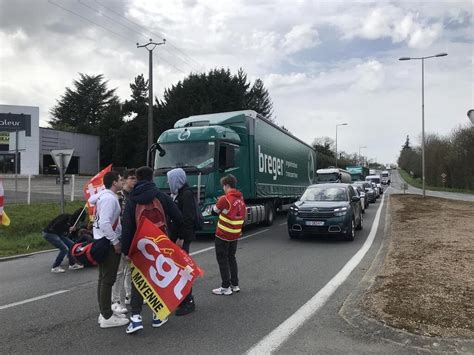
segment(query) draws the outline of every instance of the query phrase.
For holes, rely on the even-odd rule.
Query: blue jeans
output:
[[[75,258],[70,254],[70,250],[74,242],[68,238],[64,236],[60,236],[56,234],[49,233],[43,232],[43,237],[51,244],[60,250],[57,256],[55,261],[52,266],[54,268],[59,266],[62,262],[67,253],[67,255],[69,260],[69,264],[72,265],[76,263]]]

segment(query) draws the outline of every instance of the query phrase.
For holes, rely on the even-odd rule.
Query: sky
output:
[[[338,128],[338,150],[350,153],[359,153],[379,163],[394,163],[408,134],[413,145],[421,142],[421,60],[399,61],[399,57],[420,57],[446,52],[448,56],[425,60],[425,132],[446,135],[461,125],[468,125],[467,111],[474,107],[473,1],[400,1],[208,0],[0,0],[0,104],[40,106],[40,125],[46,127],[50,118],[49,111],[64,92],[79,77],[78,73],[103,74],[122,101],[130,97],[129,85],[141,72],[148,78],[148,52],[143,48],[137,48],[136,43],[144,44],[151,38],[156,42],[166,37],[166,44],[155,48],[153,69],[154,95],[161,99],[164,90],[193,72],[206,72],[214,68],[229,68],[234,74],[241,67],[251,80],[262,79],[273,101],[276,122],[290,130],[294,135],[310,144],[318,137],[336,138],[336,124],[348,123]]]

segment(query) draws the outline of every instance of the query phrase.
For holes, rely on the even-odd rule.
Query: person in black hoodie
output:
[[[130,194],[126,202],[122,220],[122,234],[121,238],[122,246],[122,252],[128,256],[130,248],[137,227],[135,213],[137,204],[149,204],[155,197],[159,200],[168,219],[167,225],[171,224],[180,229],[183,223],[183,218],[181,213],[177,206],[173,201],[170,196],[160,191],[153,182],[153,170],[145,166],[137,169],[136,172],[137,182]],[[132,314],[129,325],[126,331],[128,335],[144,328],[143,327],[141,315],[143,300],[141,295],[132,282],[131,304],[132,310]],[[160,320],[153,315],[152,327],[159,327],[164,324],[167,320]]]
[[[175,168],[167,173],[167,177],[171,193],[183,216],[183,224],[181,228],[174,230],[171,239],[179,246],[189,254],[191,242],[196,239],[195,228],[197,215],[196,214],[196,202],[194,196],[194,194],[186,182],[186,174],[184,170],[180,168]],[[192,290],[190,292],[186,297],[175,312],[175,316],[183,316],[192,312],[195,310],[195,305]]]
[[[82,269],[83,265],[78,264],[75,258],[71,255],[70,250],[74,242],[66,236],[72,231],[74,227],[71,227],[71,214],[60,214],[51,221],[42,232],[44,239],[60,250],[52,266],[51,273],[62,273],[66,271],[60,266],[65,256],[67,255],[69,260],[69,269],[74,270]]]

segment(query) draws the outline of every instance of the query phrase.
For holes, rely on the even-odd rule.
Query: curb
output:
[[[4,262],[17,259],[24,258],[35,255],[40,254],[56,251],[58,249],[47,249],[49,250],[45,250],[31,253],[25,254],[14,255],[5,257],[0,257],[0,262]]]
[[[421,350],[427,351],[465,353],[471,353],[474,349],[474,341],[466,339],[453,338],[430,337],[414,334],[400,329],[394,328],[380,321],[366,315],[361,305],[361,301],[366,293],[374,284],[377,276],[383,265],[390,246],[391,236],[390,227],[391,223],[390,210],[390,206],[388,203],[385,220],[384,237],[375,257],[371,265],[360,282],[344,302],[338,314],[349,324],[366,334],[375,338],[381,338],[385,340],[399,345],[406,348],[411,347]]]

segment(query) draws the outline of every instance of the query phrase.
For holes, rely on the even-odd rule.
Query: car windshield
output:
[[[316,175],[319,182],[335,182],[339,180],[339,174],[337,173],[321,173]]]
[[[212,169],[214,166],[215,146],[214,142],[203,141],[203,142],[166,143],[160,144],[161,148],[165,151],[165,155],[161,157],[157,153],[155,161],[155,169],[159,169],[181,167],[195,167],[199,169]]]
[[[345,187],[309,187],[305,192],[301,198],[301,201],[347,201],[348,199]]]

